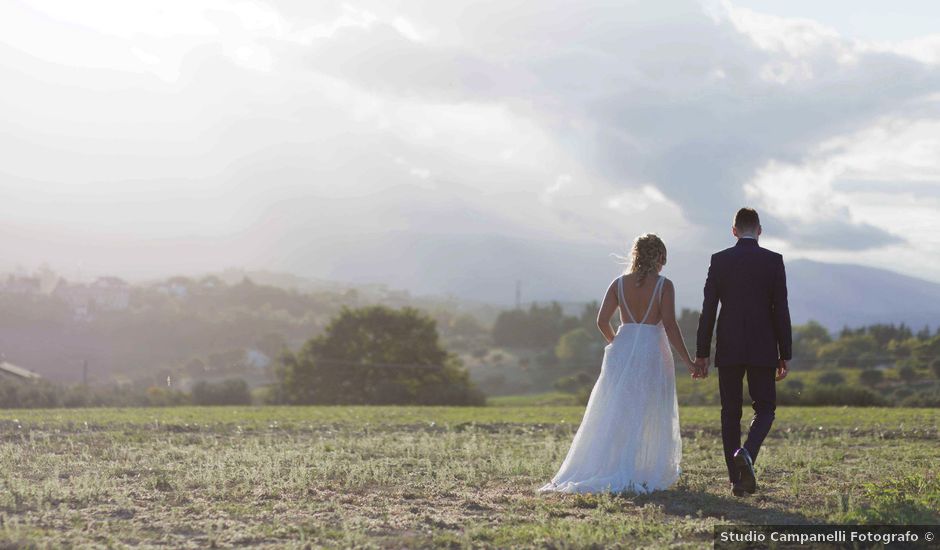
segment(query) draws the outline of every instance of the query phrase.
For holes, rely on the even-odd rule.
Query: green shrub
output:
[[[922,389],[912,393],[908,396],[904,397],[900,402],[900,406],[911,407],[922,407],[927,408],[940,407],[940,387],[935,386]]]
[[[123,385],[93,386],[78,385],[67,387],[43,379],[34,381],[0,380],[0,408],[51,408],[64,407],[68,408],[91,407],[134,407],[183,405],[189,403],[189,396],[182,392],[165,387],[157,386]]]
[[[865,504],[847,514],[844,519],[848,522],[866,524],[935,524],[940,522],[940,477],[914,474],[897,479],[889,479],[879,484],[873,483],[865,484]]]
[[[0,408],[49,408],[58,407],[62,400],[62,393],[60,388],[45,380],[28,381],[12,380],[0,380]]]
[[[792,390],[796,392],[800,392],[805,388],[804,384],[801,380],[796,379],[792,380],[788,380],[785,385],[787,389]]]
[[[553,387],[559,391],[570,393],[575,393],[583,387],[592,383],[594,379],[587,373],[582,371],[576,374],[562,377],[556,380]]]
[[[917,371],[911,366],[907,365],[899,368],[898,370],[898,374],[901,379],[906,382],[911,382],[917,378]]]
[[[831,385],[836,385],[843,384],[845,380],[844,376],[840,373],[836,371],[829,371],[831,372],[826,372],[819,376],[818,381],[820,384]]]

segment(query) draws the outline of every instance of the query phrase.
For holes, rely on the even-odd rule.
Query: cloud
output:
[[[450,23],[446,33],[457,38],[442,43],[413,41],[389,24],[351,28],[311,54],[311,66],[383,94],[441,103],[498,102],[544,127],[588,170],[613,187],[637,188],[650,181],[693,221],[707,228],[724,228],[728,212],[755,196],[747,192],[749,181],[770,162],[799,164],[823,141],[852,133],[884,115],[915,108],[924,97],[940,88],[940,72],[916,58],[845,37],[813,21],[772,16],[722,3],[705,9],[693,1],[669,1],[653,7],[616,6],[598,2],[575,9],[561,1],[532,10],[525,3],[499,15],[486,6],[473,10],[473,15]],[[855,249],[881,246],[898,240],[882,227],[851,222],[845,209],[816,212],[831,234],[817,243],[821,247]],[[790,231],[794,245],[812,244],[812,238]],[[775,227],[785,229],[789,220],[783,217]],[[485,34],[481,22],[494,23]]]
[[[732,211],[746,202],[760,207],[769,237],[789,254],[863,257],[872,262],[899,251],[932,250],[932,244],[909,237],[915,227],[894,224],[903,196],[844,182],[871,181],[886,186],[940,181],[937,141],[940,77],[935,37],[895,44],[873,44],[843,36],[819,23],[741,9],[730,3],[567,1],[484,3],[474,1],[240,2],[201,0],[192,2],[92,3],[80,8],[52,1],[0,7],[0,110],[10,132],[0,137],[4,220],[19,224],[54,223],[64,234],[80,225],[104,232],[119,228],[127,239],[230,235],[233,262],[279,262],[288,270],[306,239],[380,238],[384,227],[415,237],[446,234],[467,237],[485,229],[539,242],[592,243],[607,249],[646,231],[659,232],[691,259],[725,244]],[[928,200],[912,219],[940,235]],[[323,248],[305,269],[346,261]],[[142,255],[129,261],[158,268],[172,258]],[[39,239],[21,250],[43,250]],[[106,258],[103,249],[88,256]]]

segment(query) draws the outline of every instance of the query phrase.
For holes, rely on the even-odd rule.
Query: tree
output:
[[[821,346],[830,343],[832,339],[827,329],[819,323],[812,320],[803,325],[795,326],[793,332],[793,353],[794,357],[816,357],[818,351]]]
[[[581,324],[581,320],[577,317],[565,315],[559,303],[554,301],[545,307],[532,303],[528,310],[517,309],[500,312],[492,329],[493,342],[498,346],[521,348],[532,348],[550,346],[554,345],[562,334],[577,327]]]
[[[282,396],[290,404],[482,404],[486,399],[470,381],[468,373],[457,357],[440,346],[436,324],[433,319],[411,307],[395,310],[382,305],[353,309],[344,306],[321,335],[308,340],[297,353],[286,352],[282,355],[279,373]]]
[[[562,335],[559,339],[555,349],[555,354],[562,362],[583,364],[587,363],[593,359],[593,353],[594,341],[584,328],[577,328]]]
[[[878,344],[876,340],[872,335],[864,334],[845,334],[843,330],[843,336],[837,340],[820,346],[817,351],[817,358],[825,360],[834,360],[851,364],[859,362],[863,355],[875,353],[878,351]]]
[[[450,330],[453,335],[468,338],[474,338],[486,334],[486,328],[473,315],[467,314],[461,314],[454,318],[450,325]]]
[[[879,347],[884,348],[890,341],[895,340],[901,341],[912,337],[912,330],[903,323],[898,326],[891,324],[874,324],[866,327],[866,333],[872,335],[878,343]]]

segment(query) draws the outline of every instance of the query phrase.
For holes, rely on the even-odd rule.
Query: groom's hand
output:
[[[788,366],[786,360],[780,359],[776,372],[776,376],[775,381],[781,381],[786,377],[788,373]]]

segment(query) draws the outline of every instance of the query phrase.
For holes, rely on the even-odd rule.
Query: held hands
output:
[[[690,376],[695,377],[697,370],[696,364],[687,352],[683,358],[682,356],[682,361],[686,366]]]
[[[693,364],[693,368],[689,371],[693,379],[702,379],[707,378],[708,374],[709,362],[709,358],[697,357]]]
[[[693,379],[703,379],[708,377],[709,358],[696,357],[694,361],[689,363],[688,367],[690,374]],[[787,360],[780,359],[779,364],[776,370],[776,381],[782,381],[788,374],[788,369]]]

